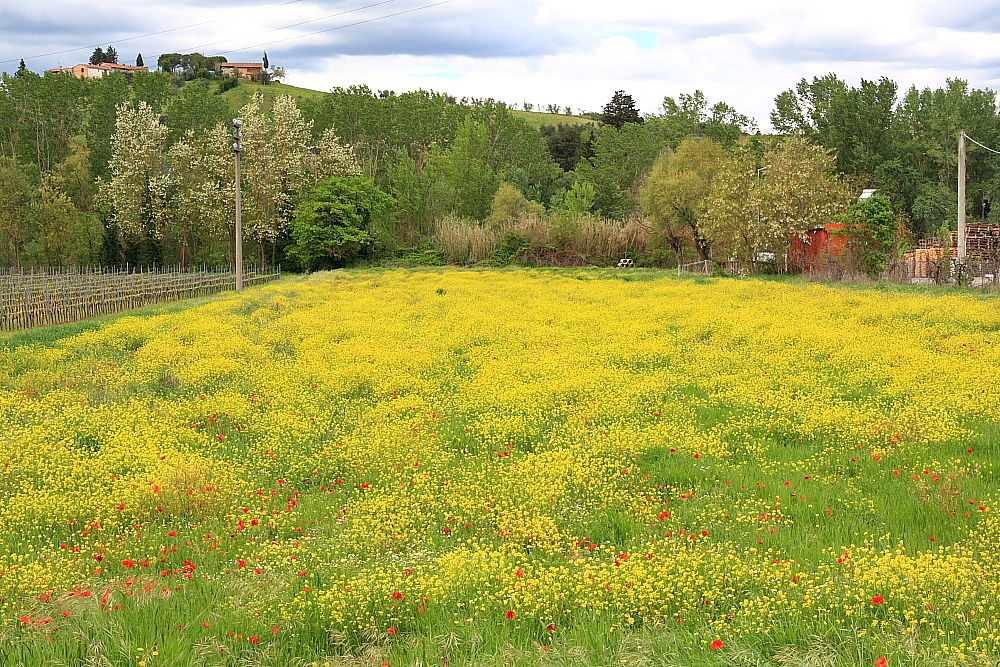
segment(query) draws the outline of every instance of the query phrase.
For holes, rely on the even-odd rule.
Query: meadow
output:
[[[1000,356],[1000,315],[992,298],[963,293],[729,279],[679,279],[657,271],[360,271],[316,273],[197,302],[0,337],[0,664],[37,666],[652,665],[811,666],[996,665],[1000,658],[1000,524],[996,516]]]

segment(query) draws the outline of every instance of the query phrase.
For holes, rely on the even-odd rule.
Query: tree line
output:
[[[63,74],[36,75],[23,69],[0,80],[0,264],[227,264],[233,256],[233,163],[229,118],[244,117],[244,214],[249,256],[295,269],[324,269],[360,258],[434,263],[456,261],[587,263],[617,261],[614,255],[627,251],[643,263],[667,265],[698,258],[753,260],[766,252],[782,252],[790,236],[835,220],[847,223],[857,248],[879,246],[881,257],[908,240],[937,234],[956,217],[956,142],[960,128],[988,146],[1000,143],[995,94],[955,79],[938,89],[911,89],[900,97],[895,83],[885,79],[852,87],[833,75],[805,80],[776,97],[771,119],[775,134],[761,134],[754,121],[724,102],[711,102],[699,91],[664,99],[658,114],[639,114],[630,95],[618,90],[593,122],[533,127],[504,103],[421,90],[399,94],[354,85],[311,98],[257,95],[239,110],[207,80],[154,72],[115,73],[85,81]],[[970,216],[990,220],[990,201],[1000,184],[996,161],[986,150],[969,152]],[[878,188],[879,196],[863,210],[851,206],[863,187]],[[165,66],[196,71],[205,64],[166,58]],[[865,260],[875,268],[885,257]]]

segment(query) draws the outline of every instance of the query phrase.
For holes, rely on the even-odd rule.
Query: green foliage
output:
[[[511,230],[507,230],[500,238],[499,246],[490,256],[489,261],[490,265],[497,267],[507,266],[527,252],[530,246],[530,241],[527,235]]]
[[[169,140],[172,144],[186,132],[192,129],[197,135],[220,123],[228,124],[231,115],[228,103],[224,98],[211,93],[208,82],[196,79],[184,85],[176,96],[171,99],[163,114],[166,125],[170,129]],[[221,79],[220,84],[230,81],[240,81],[236,77]]]
[[[150,72],[138,71],[132,73],[132,78],[130,84],[132,102],[137,103],[141,101],[147,103],[152,109],[158,113],[162,112],[175,93],[168,77],[163,72]]]
[[[673,251],[675,261],[681,263],[685,237],[693,239],[701,259],[709,259],[708,243],[700,229],[699,222],[705,212],[706,202],[711,190],[714,177],[724,161],[724,151],[720,143],[708,138],[697,139],[690,137],[681,142],[676,151],[665,150],[654,166],[652,172],[642,189],[641,196],[644,211],[652,218],[659,240]]]
[[[916,229],[924,236],[930,236],[943,226],[948,228],[953,222],[957,224],[957,194],[951,191],[944,183],[939,183],[922,184],[912,206],[912,216]]]
[[[545,211],[544,205],[528,200],[517,188],[506,182],[500,185],[492,201],[490,213],[486,220],[487,226],[494,228],[500,228],[509,227],[533,216],[541,216]]]
[[[919,236],[931,236],[944,219],[946,192],[956,190],[958,133],[963,130],[983,143],[993,146],[1000,142],[1000,120],[995,93],[991,90],[973,90],[962,79],[949,79],[944,87],[936,89],[912,87],[897,101],[897,84],[883,77],[877,81],[862,80],[859,87],[850,87],[832,73],[809,81],[802,79],[794,89],[786,91],[776,97],[772,123],[780,133],[803,133],[811,141],[834,151],[838,170],[853,177],[860,186],[875,187],[890,198],[895,209],[912,220],[912,232]],[[973,217],[984,217],[989,199],[997,196],[997,163],[991,154],[970,145],[967,160],[968,196]]]
[[[82,131],[88,112],[88,84],[67,73],[47,73],[42,76],[26,71],[17,76],[1,75],[0,80],[0,121],[0,156],[34,164],[43,172],[51,169],[68,154],[70,139]]]
[[[866,200],[855,203],[843,218],[849,249],[859,266],[869,277],[878,278],[895,252],[898,224],[889,198],[877,193]]]
[[[620,130],[611,125],[606,125],[601,128],[593,145],[593,157],[581,159],[576,171],[579,177],[592,183],[596,189],[595,208],[604,216],[623,219],[638,207],[638,189],[643,179],[652,167],[665,142],[646,124],[627,123]]]
[[[626,124],[632,123],[639,124],[643,123],[643,119],[636,108],[634,99],[623,90],[619,90],[614,93],[611,100],[604,106],[601,120],[605,125],[609,125],[619,129]]]
[[[374,232],[380,218],[386,215],[392,203],[391,197],[377,188],[371,178],[361,176],[357,177],[331,177],[322,181],[308,193],[298,207],[290,228],[293,245],[287,253],[305,268],[311,270],[340,265],[355,257],[375,240]]]
[[[707,99],[702,91],[697,90],[692,94],[680,94],[677,100],[669,96],[664,97],[662,115],[649,121],[668,146],[675,148],[687,137],[707,137],[727,147],[731,147],[743,136],[757,132],[756,124],[753,119],[741,114],[724,102],[718,102],[709,107]]]
[[[416,266],[443,266],[447,265],[447,258],[444,251],[436,248],[430,243],[425,242],[414,248],[409,248],[398,254],[397,259],[405,264]]]
[[[547,147],[553,159],[565,171],[573,171],[576,167],[585,143],[589,141],[594,128],[592,124],[568,124],[560,123],[556,125],[544,125],[539,128],[540,134],[545,138]]]
[[[168,53],[159,55],[157,66],[161,71],[169,73],[177,73],[183,78],[189,80],[195,78],[199,70],[205,70],[214,72],[218,64],[228,62],[224,56],[205,56],[200,53],[181,54],[177,53]]]
[[[216,94],[221,95],[240,86],[240,77],[225,77],[218,80]]]
[[[570,189],[566,191],[558,208],[560,212],[572,215],[583,215],[591,213],[593,209],[596,197],[596,190],[593,184],[588,181],[582,180],[575,181]]]
[[[89,111],[86,129],[87,143],[92,152],[92,168],[95,176],[103,176],[111,156],[111,139],[114,132],[118,107],[130,97],[127,78],[121,72],[112,72],[103,77],[89,80],[87,84],[89,91]]]

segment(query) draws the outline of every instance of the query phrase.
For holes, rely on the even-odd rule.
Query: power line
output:
[[[353,9],[347,10],[313,19],[307,20],[273,29],[267,30],[236,38],[231,38],[186,48],[184,51],[190,52],[217,44],[221,44],[247,38],[278,31],[306,24],[357,12],[362,10],[397,1],[398,0],[382,0],[378,2]],[[226,53],[226,50],[221,53]]]
[[[221,53],[230,53],[243,51],[311,36],[373,22],[438,6],[453,2],[456,0],[441,0],[443,1],[386,15],[339,26],[287,38],[240,48],[221,51]]]
[[[289,1],[256,9],[225,17],[222,17],[201,22],[178,27],[111,41],[112,44],[135,40],[199,26],[220,21],[229,20],[250,14],[300,2],[303,0],[287,0]],[[28,60],[67,53],[86,50],[103,46],[103,42],[100,44],[95,44],[30,56]],[[18,62],[18,58],[0,61],[0,65],[13,62]]]
[[[998,154],[1000,154],[1000,151],[994,149],[984,145],[972,138],[966,134],[966,139],[991,152]]]

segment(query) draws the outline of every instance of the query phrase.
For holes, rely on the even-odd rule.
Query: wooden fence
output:
[[[235,289],[235,270],[229,269],[131,268],[102,270],[90,268],[69,267],[21,269],[0,268],[0,331],[9,331],[69,322],[126,311],[152,304],[212,294]],[[262,269],[244,268],[244,286],[251,286],[280,278],[280,266]]]

